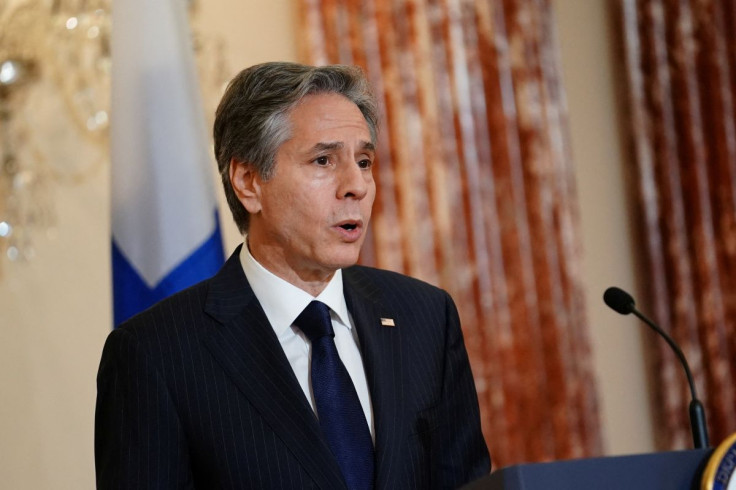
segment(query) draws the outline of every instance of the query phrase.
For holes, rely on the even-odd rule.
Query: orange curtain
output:
[[[449,290],[458,304],[480,399],[483,427],[496,467],[522,461],[538,461],[600,454],[601,446],[597,406],[581,285],[579,220],[557,46],[549,0],[300,0],[304,60],[314,64],[335,63],[357,64],[364,68],[384,109],[376,172],[378,188],[371,235],[361,261],[416,276]]]
[[[677,340],[691,364],[698,392],[706,407],[712,443],[717,443],[736,429],[734,386],[736,379],[736,160],[736,5],[732,0],[617,0],[623,31],[623,51],[627,75],[633,146],[649,270],[646,278],[656,321]],[[681,367],[666,345],[660,342],[652,346],[656,363],[656,399],[659,445],[662,449],[692,447],[687,408],[689,393]]]

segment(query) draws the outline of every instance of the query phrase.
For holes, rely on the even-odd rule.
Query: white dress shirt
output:
[[[246,240],[241,249],[240,260],[247,279],[255,295],[263,309],[278,339],[302,389],[313,410],[315,410],[315,403],[310,378],[311,343],[301,330],[293,324],[296,319],[311,301],[316,300],[323,302],[329,307],[335,338],[336,347],[341,360],[350,376],[355,387],[373,439],[375,440],[371,402],[365,373],[359,348],[359,342],[352,318],[348,311],[343,292],[342,271],[337,270],[325,289],[315,298],[308,293],[273,274],[256,261],[250,252]]]

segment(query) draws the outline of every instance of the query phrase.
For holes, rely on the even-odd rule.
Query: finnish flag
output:
[[[194,64],[185,0],[126,0],[113,3],[112,55],[111,146],[113,307],[115,325],[171,294],[213,275],[224,262],[223,247],[217,214],[206,130]]]

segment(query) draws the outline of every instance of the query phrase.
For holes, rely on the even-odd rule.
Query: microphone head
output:
[[[604,292],[603,299],[607,306],[619,313],[625,315],[629,314],[635,309],[635,302],[632,296],[622,289],[615,287],[610,287]]]

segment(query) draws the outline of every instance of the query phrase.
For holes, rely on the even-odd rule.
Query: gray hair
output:
[[[242,234],[248,229],[250,215],[239,200],[232,187],[230,180],[230,166],[232,159],[252,165],[264,181],[273,176],[276,155],[279,147],[291,137],[289,116],[292,109],[305,97],[312,94],[333,93],[340,94],[356,104],[365,118],[374,144],[376,140],[378,122],[376,101],[361,69],[353,66],[335,65],[317,67],[287,62],[269,62],[250,67],[240,72],[229,84],[217,108],[213,131],[214,137],[214,150],[226,197],[235,222]]]

